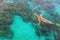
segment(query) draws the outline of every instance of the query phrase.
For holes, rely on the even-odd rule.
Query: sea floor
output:
[[[10,27],[10,28],[13,32],[14,34],[12,39],[0,39],[1,40],[46,40],[46,37],[44,35],[39,37],[38,37],[35,32],[34,25],[33,27],[31,22],[29,22],[27,23],[23,21],[22,17],[15,15],[13,17],[13,22],[11,26]],[[57,11],[59,16],[60,14],[60,5],[56,4],[55,9],[56,13]],[[51,33],[50,37],[47,38],[50,38],[51,40],[55,40],[53,35]],[[46,16],[46,13],[42,12],[45,16]],[[33,7],[34,6],[31,6],[31,10]],[[32,4],[31,3],[31,5],[32,5]],[[47,14],[47,16],[48,16],[48,15]]]
[[[14,20],[12,26],[11,24],[11,29],[14,33],[13,39],[10,40],[47,40],[45,38],[47,37],[44,36],[39,37],[41,38],[37,37],[36,33],[35,35],[35,31],[30,21],[29,23],[24,22],[20,16],[14,16],[13,18]],[[52,34],[51,36],[51,40],[54,40],[54,38]]]
[[[14,16],[14,20],[12,26],[11,24],[11,29],[14,33],[14,36],[12,40],[38,40],[37,35],[36,37],[35,31],[31,24],[32,23],[28,23],[24,22],[20,16]]]

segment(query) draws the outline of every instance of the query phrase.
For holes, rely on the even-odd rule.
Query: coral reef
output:
[[[59,19],[60,17],[58,17],[57,13],[55,11],[50,11],[54,9],[54,5],[51,4],[50,5],[48,3],[45,3],[45,4],[41,4],[41,8],[43,8],[45,11],[49,13],[49,15],[53,16],[54,19],[54,22],[55,24],[47,24],[47,23],[41,22],[40,25],[38,25],[38,21],[37,18],[34,16],[34,13],[37,13],[37,14],[43,14],[41,12],[38,11],[41,10],[39,8],[38,9],[32,10],[29,8],[29,6],[26,0],[24,1],[24,3],[23,2],[19,2],[19,0],[18,0],[18,2],[15,3],[15,2],[11,4],[11,3],[6,3],[6,5],[5,4],[0,7],[0,36],[2,36],[7,38],[7,37],[10,37],[10,38],[14,36],[12,36],[13,35],[13,32],[10,30],[10,27],[9,27],[12,23],[13,22],[13,19],[12,18],[13,18],[13,15],[18,15],[18,16],[21,16],[23,19],[24,22],[32,22],[32,25],[35,26],[34,28],[35,28],[35,30],[38,37],[40,37],[41,35],[50,36],[50,33],[53,32],[53,34],[55,37],[56,40],[60,40],[59,37],[60,37],[60,34],[59,33],[60,33],[59,29],[60,30],[60,28],[56,25],[56,23],[58,23],[59,22],[60,23],[59,21],[60,21],[60,19]],[[45,0],[42,1],[42,2],[40,2],[41,0],[35,1],[35,0],[32,1],[32,2],[35,2],[35,3],[39,1],[40,3],[45,2]],[[54,33],[57,32],[57,35]],[[49,40],[49,39],[46,39],[46,40]],[[17,0],[15,0],[16,2]],[[49,1],[46,1],[49,2]],[[6,6],[6,5],[8,5]],[[59,36],[58,35],[59,34]],[[21,1],[21,0],[20,0]]]
[[[53,24],[48,24],[43,22],[39,25],[41,26],[36,26],[35,30],[36,28],[36,33],[38,36],[39,37],[42,35],[46,35],[44,36],[49,37],[51,33],[52,31],[55,39],[56,40],[58,40],[60,36],[59,37],[58,34],[60,35],[60,31],[58,30],[60,30],[57,26]],[[57,36],[55,33],[55,32],[57,32]],[[57,37],[58,35],[58,38],[55,37]]]
[[[10,25],[12,22],[12,15],[11,14],[7,12],[8,13],[2,12],[4,13],[0,13],[0,25]]]
[[[13,18],[12,20],[13,16],[10,12],[6,11],[7,7],[6,5],[5,8],[3,4],[0,8],[0,37],[6,38],[9,39],[13,37],[13,33],[11,29],[10,28],[11,23],[12,25],[13,20]]]
[[[55,5],[51,4],[49,6],[49,3],[43,3],[45,4],[41,4],[41,9],[42,7],[45,11],[49,11],[54,9]]]
[[[11,25],[13,20],[12,19],[12,15],[9,13],[8,13],[2,12],[4,13],[0,13],[0,37],[10,38],[14,37],[13,36],[12,37],[13,33],[10,28],[10,24]]]
[[[13,32],[11,31],[9,26],[7,25],[1,25],[0,28],[0,37],[11,38],[13,37]]]
[[[55,23],[59,23],[60,25],[60,17],[56,11],[55,10],[53,11],[52,9],[51,11],[47,11],[48,14],[49,12],[49,16],[50,14],[53,18]]]

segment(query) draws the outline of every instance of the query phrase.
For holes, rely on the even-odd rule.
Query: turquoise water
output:
[[[14,33],[14,36],[12,40],[37,40],[37,35],[36,37],[34,29],[31,25],[31,23],[25,23],[20,16],[14,16],[13,20],[14,19],[13,25],[12,23],[11,28],[11,29]]]
[[[14,33],[14,36],[12,40],[39,40],[39,38],[36,36],[35,31],[33,27],[29,21],[29,23],[25,23],[20,16],[14,16],[13,20],[14,19],[13,25],[12,23],[11,29]],[[41,35],[40,40],[45,40],[45,36],[42,36]],[[48,38],[51,38],[51,40],[54,40],[54,36],[52,35]],[[59,10],[58,8],[57,10]]]
[[[13,18],[14,20],[12,26],[11,24],[11,29],[14,33],[14,36],[12,40],[45,40],[46,37],[45,36],[41,36],[39,39],[35,33],[35,31],[33,27],[30,22],[28,23],[24,22],[20,16],[14,16]],[[51,38],[51,40],[54,40],[54,38],[52,34],[51,34],[49,38]]]
[[[23,19],[20,16],[14,15],[14,17],[13,17],[13,22],[11,26],[11,30],[14,32],[14,35],[13,38],[11,40],[46,40],[46,37],[45,36],[42,36],[39,39],[35,33],[35,29],[33,27],[31,22],[26,23],[26,22],[23,21]],[[60,5],[56,5],[55,9],[58,13],[60,15],[60,11],[59,10],[60,10]],[[44,10],[41,10],[41,11],[43,14],[47,18],[47,16],[50,17],[50,15],[46,13]],[[54,39],[53,33],[50,34],[50,37],[47,38],[50,38],[51,40],[56,40]],[[32,9],[36,7],[32,4],[28,2],[30,6],[30,9]],[[52,18],[53,21],[53,18]],[[46,15],[48,15],[46,16]],[[10,1],[11,2],[11,1]]]
[[[11,29],[14,33],[14,36],[12,40],[47,40],[45,39],[46,37],[45,36],[41,36],[39,39],[35,33],[35,31],[31,23],[32,22],[27,23],[23,21],[23,20],[20,16],[16,16],[16,14],[13,18],[14,20],[12,26],[11,24]],[[56,5],[55,9],[58,13],[59,14],[60,14],[60,10],[59,12],[60,8],[59,10],[60,6],[60,5]],[[51,40],[55,40],[53,34],[51,34],[50,37],[47,38],[50,38]],[[41,12],[45,15],[46,18],[46,15],[49,16],[46,12],[45,13],[43,9]],[[35,7],[31,4],[30,7],[32,9]]]
[[[60,5],[58,3],[55,7],[55,11],[59,14],[57,15],[60,15]]]
[[[12,26],[11,24],[11,29],[14,33],[14,36],[12,40],[45,40],[45,36],[41,36],[39,39],[35,33],[35,31],[33,27],[30,22],[28,23],[24,22],[20,16],[14,16],[13,18],[14,20]],[[51,38],[51,40],[54,40],[54,36],[53,38],[52,33],[49,38]]]

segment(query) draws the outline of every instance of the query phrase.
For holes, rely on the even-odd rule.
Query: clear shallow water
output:
[[[13,25],[12,23],[11,28],[11,29],[14,33],[14,36],[12,40],[38,40],[36,35],[35,34],[34,28],[31,26],[31,23],[25,23],[20,16],[14,16],[13,20],[14,19]]]
[[[41,36],[39,39],[35,33],[35,31],[32,25],[30,24],[32,23],[28,23],[24,22],[20,16],[14,16],[13,18],[14,20],[12,26],[11,24],[11,29],[14,33],[14,36],[12,40],[45,40],[46,37],[45,36]],[[54,36],[51,34],[49,38],[51,38],[51,40],[54,40]]]
[[[14,16],[13,20],[14,19],[12,26],[11,24],[11,29],[14,33],[14,36],[12,40],[45,40],[46,37],[44,36],[42,36],[39,38],[36,36],[35,31],[33,27],[30,22],[28,23],[24,22],[22,18],[19,16]],[[52,33],[49,38],[51,38],[51,40],[54,40],[54,37]],[[56,8],[57,10],[56,11],[60,9]],[[46,15],[46,14],[45,13],[45,15]]]
[[[46,37],[45,36],[41,36],[39,39],[35,33],[35,31],[31,23],[32,22],[27,23],[23,21],[23,19],[19,16],[14,15],[13,20],[13,24],[11,25],[11,29],[14,33],[14,35],[12,39],[10,40],[47,40],[45,39]],[[56,5],[55,9],[58,13],[60,16],[60,10],[59,12],[60,8],[59,10],[60,6],[60,5]],[[42,10],[41,11],[45,16],[45,18],[47,14],[48,17],[51,16],[46,13],[44,12],[46,11]],[[51,40],[55,40],[53,35],[52,32],[49,38],[51,38]],[[29,6],[30,4],[30,9],[32,9],[36,6],[33,6],[30,2]]]
[[[12,40],[47,40],[45,38],[47,37],[43,36],[42,36],[39,38],[36,36],[35,31],[33,27],[30,22],[28,23],[24,22],[22,18],[19,16],[14,16],[13,20],[14,19],[12,26],[11,24],[11,30],[14,32],[14,36]],[[60,8],[59,10],[60,6],[60,5],[56,5],[55,9],[58,13],[59,14],[60,14],[60,10],[59,12]],[[53,34],[51,34],[49,38],[51,38],[51,40],[55,40]],[[47,15],[44,11],[43,9],[42,12],[46,17],[46,15],[48,16],[50,15]],[[32,4],[31,4],[30,8],[32,8],[30,9],[34,8]]]

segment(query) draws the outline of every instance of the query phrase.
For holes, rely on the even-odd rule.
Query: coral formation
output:
[[[55,23],[59,23],[60,25],[60,17],[56,11],[55,10],[53,11],[52,9],[51,11],[47,11],[48,14],[49,12],[49,16],[50,14],[53,18]]]
[[[49,12],[49,15],[53,16],[54,19],[54,24],[48,24],[48,23],[42,22],[38,25],[38,23],[39,21],[38,21],[37,17],[35,17],[34,13],[37,13],[37,14],[43,14],[39,12],[40,9],[35,9],[35,10],[33,10],[29,8],[29,6],[28,3],[26,3],[26,1],[24,1],[24,3],[21,2],[19,3],[19,0],[18,0],[18,2],[16,3],[15,2],[11,4],[11,3],[9,4],[9,3],[7,3],[7,6],[4,7],[4,5],[1,6],[0,8],[0,36],[4,36],[4,37],[11,37],[11,35],[10,34],[12,34],[13,35],[13,32],[10,30],[10,27],[9,27],[12,23],[13,22],[13,19],[12,18],[13,18],[13,15],[18,15],[18,16],[21,16],[25,22],[32,22],[32,25],[35,26],[35,30],[38,37],[40,37],[41,35],[49,36],[51,32],[53,32],[53,34],[55,37],[56,40],[59,40],[60,34],[59,33],[60,33],[59,29],[60,30],[60,28],[56,25],[56,22],[58,23],[60,21],[60,19],[59,19],[60,17],[58,17],[57,13],[54,11],[54,12],[51,12],[51,10],[54,8],[54,5],[49,5],[49,4],[41,4],[41,8],[43,8],[46,12]],[[54,33],[57,32],[57,35]],[[33,0],[33,2],[36,0]],[[46,40],[49,40],[48,38]],[[38,0],[40,2],[40,0]],[[45,0],[44,1],[45,2]],[[58,35],[59,34],[59,36]],[[49,11],[50,11],[50,12]]]
[[[13,20],[13,18],[12,20],[13,16],[10,12],[6,11],[7,7],[7,5],[4,6],[3,4],[1,7],[0,5],[0,37],[3,37],[9,39],[13,37],[13,33],[10,28],[11,23],[12,25]]]
[[[0,25],[10,25],[12,22],[12,15],[11,14],[7,12],[8,13],[2,12],[4,13],[0,13]]]
[[[10,25],[11,25],[13,20],[12,19],[12,15],[9,13],[8,13],[2,12],[4,13],[0,13],[0,37],[11,38],[12,38],[13,33],[10,29]]]
[[[13,34],[13,32],[11,31],[9,26],[7,25],[1,25],[0,28],[0,37],[11,38],[12,38]]]

